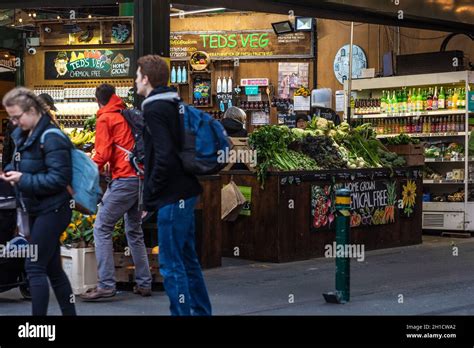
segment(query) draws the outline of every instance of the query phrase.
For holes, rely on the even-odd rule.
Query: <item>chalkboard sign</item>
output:
[[[134,77],[136,70],[134,60],[134,50],[115,50],[111,49],[93,50],[87,50],[82,49],[76,50],[53,51],[45,52],[45,80],[52,80],[80,79],[123,78]]]
[[[390,181],[376,180],[374,181],[355,181],[332,185],[328,184],[324,185],[312,185],[311,190],[311,227],[313,231],[332,229],[335,228],[335,193],[338,188],[345,188],[351,191],[350,221],[352,227],[377,225],[395,223],[395,211],[397,204],[397,181]],[[409,206],[407,210],[411,213],[412,211]]]
[[[313,58],[313,36],[311,32],[298,32],[277,36],[273,30],[254,30],[252,31],[220,31],[210,32],[206,31],[188,32],[172,32],[170,36],[170,54],[172,59],[187,59],[196,51],[205,51],[212,59],[227,58],[231,57],[242,59],[295,58]]]

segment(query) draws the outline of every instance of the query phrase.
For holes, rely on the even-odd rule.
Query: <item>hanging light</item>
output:
[[[57,18],[59,20],[62,18],[58,15]]]
[[[37,16],[36,12],[35,14],[34,12],[32,16],[34,17],[32,18],[34,18],[38,17]]]
[[[23,19],[21,18],[20,17],[18,21],[21,23],[23,22]]]
[[[93,17],[91,16],[93,15],[89,14],[88,17],[90,19]]]

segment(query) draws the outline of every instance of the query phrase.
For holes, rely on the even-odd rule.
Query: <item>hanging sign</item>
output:
[[[267,78],[251,78],[247,79],[241,79],[241,81],[240,85],[245,87],[246,86],[268,86],[269,84],[269,79]]]
[[[170,53],[172,59],[184,59],[188,58],[196,51],[206,51],[212,59],[226,58],[230,57],[243,59],[294,58],[313,58],[313,36],[311,32],[296,32],[277,36],[273,30],[247,30],[245,31],[207,31],[185,32],[172,32],[170,36]]]
[[[247,96],[252,95],[258,95],[259,93],[259,87],[257,86],[246,86],[245,89],[245,93]]]
[[[84,79],[115,78],[131,77],[135,74],[134,59],[134,50],[116,50],[104,49],[102,50],[72,50],[45,52],[45,79],[49,80],[66,79]]]
[[[468,111],[473,112],[474,112],[474,91],[470,91],[469,93],[468,91]]]

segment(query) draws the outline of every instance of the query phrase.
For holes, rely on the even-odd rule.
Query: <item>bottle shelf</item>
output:
[[[430,185],[444,184],[453,185],[463,185],[467,182],[464,180],[423,180],[423,184]],[[473,181],[469,181],[468,184],[470,184],[474,183]]]
[[[434,137],[456,137],[465,136],[467,132],[449,132],[445,133],[403,133],[408,136],[417,138]],[[385,138],[389,138],[398,136],[401,134],[380,134],[382,135],[377,135],[377,138],[381,139]]]
[[[425,156],[425,163],[464,163],[465,161],[465,159],[463,158],[455,160],[448,160],[441,158],[426,158]],[[473,162],[474,161],[474,157],[470,157],[468,160],[469,162]]]
[[[413,117],[428,116],[426,117],[441,115],[441,116],[450,115],[466,115],[466,109],[452,109],[450,110],[424,111],[413,112],[409,113],[387,114],[356,114],[351,117],[357,119],[366,119],[387,118],[404,118]],[[469,113],[473,113],[471,110]]]

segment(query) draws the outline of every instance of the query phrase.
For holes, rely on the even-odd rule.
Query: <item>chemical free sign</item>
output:
[[[133,60],[133,50],[80,50],[45,52],[45,79],[86,79],[130,77],[134,73]]]
[[[229,32],[174,32],[171,34],[170,49],[172,59],[187,59],[194,51],[205,51],[213,58],[223,58],[227,57],[244,58],[252,58],[299,57],[303,58],[312,56],[312,34],[309,32],[298,32],[280,36],[276,36],[272,30],[256,30],[255,31]]]

